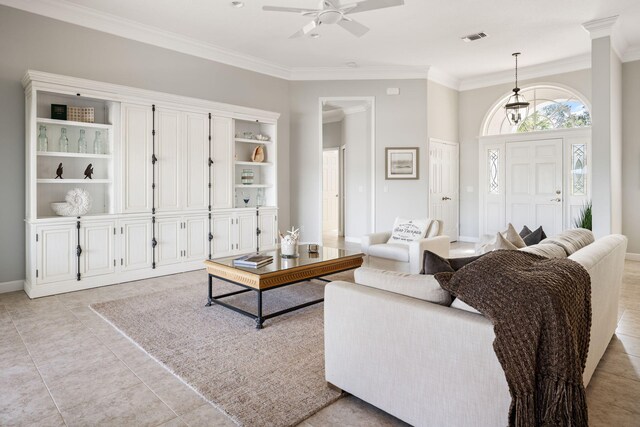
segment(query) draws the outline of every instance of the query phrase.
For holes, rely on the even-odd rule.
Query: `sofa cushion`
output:
[[[563,248],[557,245],[549,243],[542,243],[520,249],[521,251],[531,253],[549,258],[566,258],[567,254]]]
[[[425,251],[423,259],[423,268],[420,274],[430,274],[432,275],[441,272],[454,272],[461,268],[465,265],[476,260],[484,255],[460,258],[444,258],[430,251]]]
[[[563,248],[567,255],[571,255],[580,249],[594,242],[594,237],[592,231],[580,228],[578,229],[573,229],[564,231],[555,236],[547,238],[540,242],[544,244],[550,243],[555,244]]]
[[[397,217],[394,223],[391,236],[387,243],[399,243],[406,244],[423,238],[426,236],[427,232],[433,221],[429,219],[418,219],[410,220]]]
[[[390,259],[403,262],[409,262],[409,245],[400,243],[387,243],[381,244],[371,245],[368,249],[368,255],[373,256]]]
[[[451,296],[449,292],[441,288],[439,284],[433,275],[426,275],[403,273],[362,267],[354,271],[355,280],[357,284],[375,288],[423,300],[442,305],[449,306],[451,303]]]

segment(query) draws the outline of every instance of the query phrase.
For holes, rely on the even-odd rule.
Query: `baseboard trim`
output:
[[[14,292],[15,291],[24,290],[24,280],[18,280],[16,281],[12,281],[8,282],[0,283],[0,293]]]
[[[361,243],[361,238],[355,237],[353,237],[345,236],[345,242],[356,243]]]
[[[640,261],[640,254],[636,253],[626,253],[626,260],[635,261]]]
[[[480,241],[479,238],[475,237],[463,236],[458,236],[458,241],[461,242],[473,243],[477,243]]]

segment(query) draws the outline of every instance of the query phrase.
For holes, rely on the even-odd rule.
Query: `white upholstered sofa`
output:
[[[436,230],[426,237],[406,244],[402,243],[388,243],[392,233],[391,231],[385,232],[381,232],[365,235],[361,241],[362,252],[369,256],[391,260],[401,265],[398,269],[412,273],[418,273],[422,270],[423,255],[426,250],[433,252],[445,258],[449,256],[450,242],[449,236],[443,235],[444,226],[442,221],[433,219],[431,227],[435,228],[426,231]],[[406,263],[406,266],[402,269],[402,263]]]
[[[429,297],[424,285],[432,276],[384,272],[363,268],[356,271],[356,281],[365,285],[334,281],[327,285],[325,293],[325,353],[326,381],[415,426],[503,426],[507,424],[510,396],[504,373],[491,346],[495,337],[491,322],[482,315],[426,301]],[[589,353],[583,379],[587,385],[616,328],[619,293],[624,266],[627,239],[620,235],[610,235],[602,238],[572,254],[569,258],[581,264],[590,273],[592,285],[592,323]]]

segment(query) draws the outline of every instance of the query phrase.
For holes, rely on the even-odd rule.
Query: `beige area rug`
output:
[[[206,276],[204,271],[202,282],[194,285],[187,285],[160,292],[91,305],[91,308],[187,384],[241,426],[293,426],[340,398],[340,392],[327,386],[324,375],[323,303],[318,304],[265,321],[263,330],[257,330],[253,320],[221,306],[205,307],[207,291]],[[266,314],[322,297],[325,284],[319,280],[284,287],[263,293],[263,312]],[[256,292],[249,292],[224,299],[229,303],[255,313]],[[229,292],[240,288],[221,281],[214,281],[214,295]],[[354,281],[352,271],[328,277],[334,280]]]

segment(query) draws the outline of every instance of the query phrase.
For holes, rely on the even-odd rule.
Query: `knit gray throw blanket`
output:
[[[513,250],[503,250],[490,253],[452,273],[439,273],[434,276],[442,287],[479,311],[492,321],[496,338],[492,346],[504,371],[512,399],[509,412],[509,425],[518,427],[541,426],[588,426],[588,417],[585,393],[582,376],[586,362],[589,344],[591,320],[591,286],[589,274],[580,264],[567,259],[547,259],[540,256]]]

